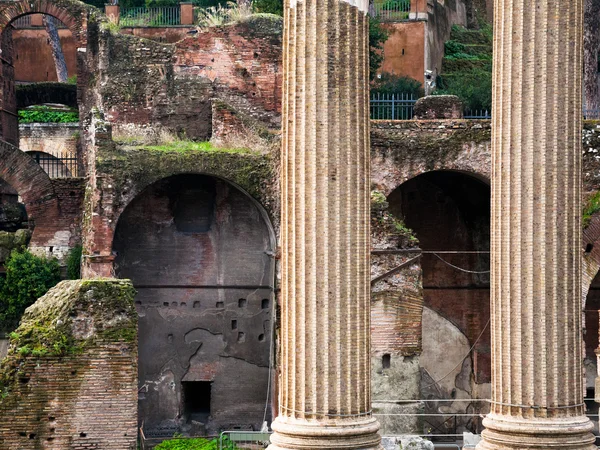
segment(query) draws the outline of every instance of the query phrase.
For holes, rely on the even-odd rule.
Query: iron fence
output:
[[[223,431],[219,438],[219,450],[258,450],[267,448],[270,443],[270,432],[238,431]]]
[[[25,15],[17,18],[10,24],[15,28],[19,29],[28,28],[35,28],[44,27],[43,23],[40,25],[32,25],[32,15]],[[67,29],[66,25],[58,19],[52,16],[48,16],[50,21],[54,22],[55,27],[61,29]]]
[[[475,110],[465,109],[463,115],[464,119],[491,119],[491,111],[487,110]]]
[[[381,21],[399,21],[408,19],[411,7],[411,0],[375,0],[370,7],[370,13],[373,17],[377,17]]]
[[[163,7],[139,7],[123,8],[120,10],[119,25],[123,27],[156,27],[180,25],[180,6],[165,6]]]
[[[586,120],[593,120],[600,119],[600,109],[584,109],[583,112],[583,118]]]
[[[57,156],[42,152],[35,151],[27,152],[41,167],[49,176],[51,178],[63,178],[78,177],[78,160],[77,156],[71,153],[63,152]]]
[[[392,94],[372,93],[370,101],[370,117],[374,120],[411,120],[414,116],[414,105],[417,101],[412,94]]]

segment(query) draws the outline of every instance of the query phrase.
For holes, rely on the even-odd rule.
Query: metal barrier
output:
[[[374,120],[409,120],[413,119],[414,113],[414,105],[417,101],[412,94],[401,94],[373,93],[370,100],[370,117]]]
[[[375,0],[370,7],[370,12],[372,16],[376,17],[381,21],[399,21],[408,19],[411,7],[411,0]]]
[[[57,156],[42,152],[35,151],[25,152],[32,157],[51,178],[63,178],[78,177],[78,159],[75,154],[63,152]]]
[[[270,432],[231,431],[223,431],[219,438],[219,450],[258,450],[267,448],[270,443]]]
[[[491,111],[487,110],[473,110],[465,109],[463,117],[466,119],[491,119]]]
[[[155,27],[180,25],[181,21],[180,6],[166,6],[164,7],[139,7],[123,8],[120,10],[119,25],[123,27]]]

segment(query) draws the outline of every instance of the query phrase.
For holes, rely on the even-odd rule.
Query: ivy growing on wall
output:
[[[69,110],[59,110],[44,106],[36,106],[18,110],[19,119],[19,123],[71,123],[80,121],[78,111],[73,109]]]

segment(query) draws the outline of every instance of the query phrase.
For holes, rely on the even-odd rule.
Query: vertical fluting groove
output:
[[[357,6],[347,0],[288,0],[285,5],[284,46],[284,67],[291,72],[284,75],[284,94],[282,142],[282,299],[281,348],[282,362],[280,408],[279,415],[273,424],[272,449],[379,449],[378,424],[370,415],[370,294],[369,177],[368,26],[365,1]]]
[[[282,117],[287,118],[289,115],[289,107],[291,102],[289,97],[290,91],[289,81],[290,69],[289,61],[290,49],[290,36],[289,29],[291,24],[290,17],[290,9],[286,7],[289,3],[285,0],[284,3],[284,13],[287,17],[284,21],[283,56],[282,60],[283,72],[283,84],[282,88],[283,92]],[[281,378],[280,387],[278,394],[278,401],[279,405],[287,405],[288,382],[289,378],[288,373],[283,373]],[[289,139],[290,127],[286,119],[282,121],[282,149],[290,147],[290,137]],[[282,179],[288,179],[289,175],[289,166],[288,153],[284,151],[281,154]],[[288,341],[285,336],[280,336],[279,342],[281,354],[280,361],[287,360],[289,352],[288,349]],[[281,313],[281,326],[287,329],[289,325],[287,314],[288,309],[285,294],[282,294],[281,303],[286,305],[285,313]],[[289,277],[289,254],[281,254],[281,264],[284,269],[281,277]],[[281,196],[284,204],[289,204],[290,200],[288,186],[286,183],[281,183]],[[283,245],[289,241],[289,227],[285,226],[281,232],[281,240]]]
[[[560,0],[495,0],[492,151],[492,272],[491,276],[492,348],[492,413],[483,421],[486,428],[478,448],[488,450],[546,448],[593,449],[594,437],[590,434],[591,424],[584,415],[581,328],[581,254],[580,250],[581,146],[581,122],[582,0],[567,2]]]

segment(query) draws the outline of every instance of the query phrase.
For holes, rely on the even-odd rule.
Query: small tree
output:
[[[0,278],[0,327],[6,331],[14,329],[17,325],[25,309],[32,304],[60,281],[60,267],[58,261],[53,258],[49,259],[36,256],[26,250],[14,250],[5,263],[6,275],[5,279]]]
[[[389,36],[388,31],[383,28],[380,21],[377,18],[369,17],[369,44],[370,52],[369,57],[370,79],[373,80],[378,70],[383,62],[384,57],[382,53],[383,49],[383,45]]]

